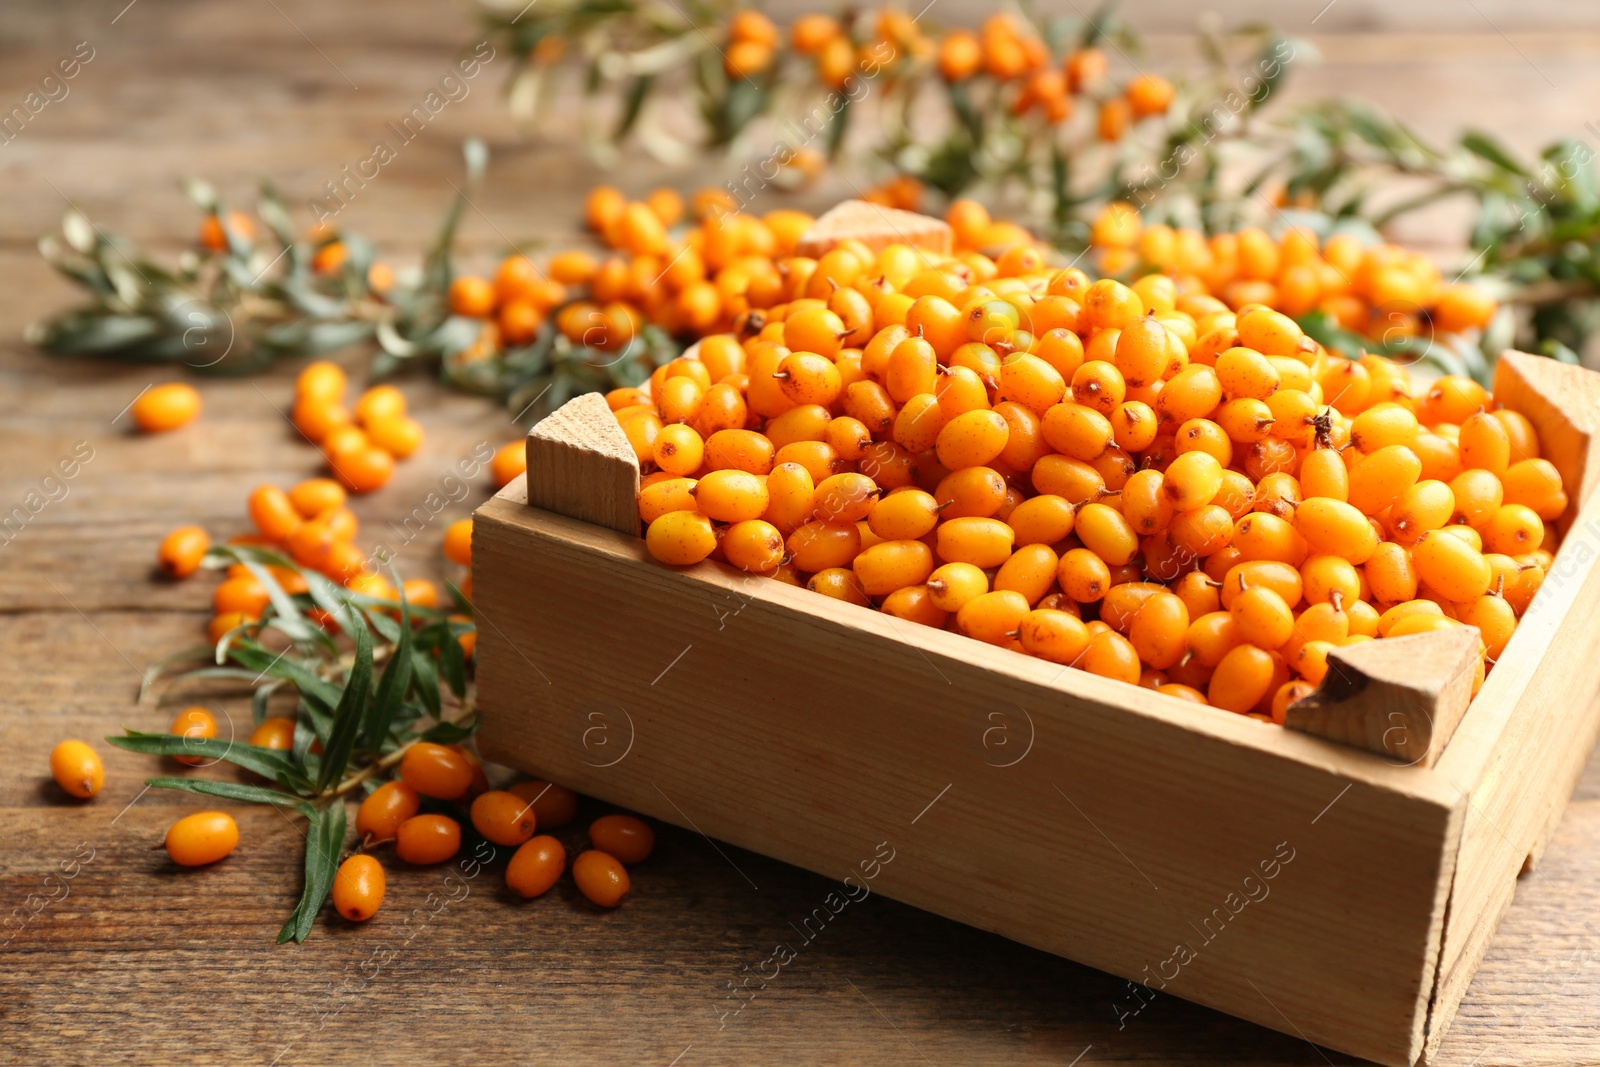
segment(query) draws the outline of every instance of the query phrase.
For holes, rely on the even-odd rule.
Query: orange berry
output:
[[[547,830],[558,828],[570,822],[576,815],[578,808],[578,795],[571,790],[553,783],[535,779],[513,785],[508,791],[532,804],[539,828]]]
[[[591,850],[582,853],[576,858],[572,866],[574,879],[580,891],[588,900],[601,907],[610,908],[618,906],[627,895],[631,888],[630,879],[623,865],[615,858],[601,851]]]
[[[237,847],[239,837],[237,825],[230,815],[220,812],[198,812],[180,819],[169,828],[165,838],[165,848],[172,860],[182,866],[201,866],[216,862],[226,857]]]
[[[386,880],[383,868],[373,856],[359,853],[347,859],[337,869],[331,892],[333,904],[341,916],[352,922],[366,921],[374,916],[380,907],[385,896]]]
[[[282,751],[292,750],[295,730],[295,720],[284,717],[269,717],[261,722],[252,733],[248,743],[254,746]]]
[[[491,479],[498,490],[526,472],[526,441],[518,440],[503,445],[495,451],[490,464]]]
[[[421,794],[443,800],[456,800],[467,793],[473,782],[473,766],[462,753],[453,748],[427,742],[418,742],[407,749],[400,763],[400,779]]]
[[[477,318],[485,318],[494,311],[496,297],[495,288],[487,279],[471,275],[463,275],[452,279],[448,293],[449,308],[454,314]]]
[[[654,845],[654,835],[649,825],[639,818],[624,814],[610,814],[596,820],[589,828],[589,839],[594,848],[614,858],[625,865],[631,865],[642,862],[650,855]]]
[[[165,576],[174,579],[187,577],[197,571],[210,545],[209,535],[199,526],[185,526],[174,530],[163,539],[159,547],[157,557],[158,567]]]
[[[378,447],[369,446],[342,453],[331,465],[340,482],[351,492],[360,493],[372,492],[386,484],[394,473],[394,458],[390,453]]]
[[[99,756],[85,741],[70,739],[59,743],[52,749],[49,760],[52,776],[60,788],[77,799],[90,799],[99,792],[104,782],[104,768]]]
[[[566,851],[557,839],[548,835],[540,835],[532,838],[519,847],[508,863],[505,876],[508,887],[524,898],[532,898],[541,895],[554,886],[566,867]]]
[[[433,814],[420,814],[402,821],[395,831],[396,854],[404,862],[416,865],[430,865],[445,862],[454,857],[460,849],[461,833],[459,824],[448,816]]]
[[[145,433],[165,432],[179,428],[193,421],[200,414],[201,398],[197,390],[185,383],[169,383],[151,387],[141,394],[130,407],[131,417],[138,430]]]

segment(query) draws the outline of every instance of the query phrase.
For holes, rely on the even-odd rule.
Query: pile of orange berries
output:
[[[345,407],[346,375],[337,364],[318,360],[306,366],[297,379],[291,419],[298,430],[325,454],[330,472],[350,492],[367,493],[382,487],[392,478],[396,462],[412,455],[421,445],[425,434],[420,424],[408,415],[405,395],[391,385],[374,385],[361,394],[352,409]]]
[[[1047,266],[1043,251],[1026,240],[986,255],[969,246],[993,227],[977,206],[958,202],[950,216],[961,250],[951,257],[846,239],[817,259],[786,255],[758,276],[775,291],[636,388],[615,389],[606,397],[643,467],[639,509],[651,555],[679,567],[710,558],[867,607],[1190,700],[1282,722],[1285,707],[1321,682],[1332,650],[1357,642],[1472,623],[1482,634],[1481,675],[1500,653],[1552,562],[1554,520],[1568,505],[1561,480],[1528,422],[1469,379],[1448,376],[1417,392],[1404,365],[1372,355],[1354,361],[1329,353],[1272,305],[1279,284],[1217,263],[1209,242],[1207,275],[1178,262],[1129,284]],[[1415,268],[1407,255],[1385,245],[1346,260],[1346,245],[1294,229],[1266,242],[1278,279],[1286,265],[1343,264],[1370,280]],[[1428,293],[1472,309],[1474,325],[1494,310],[1487,298],[1436,284]],[[1231,247],[1256,247],[1241,233]]]
[[[1257,227],[1207,237],[1194,229],[1145,224],[1133,204],[1114,202],[1105,207],[1090,228],[1100,271],[1108,276],[1147,271],[1173,275],[1181,290],[1202,287],[1235,309],[1261,303],[1295,319],[1311,311],[1323,311],[1342,327],[1377,341],[1393,343],[1435,331],[1446,335],[1485,327],[1496,312],[1495,300],[1470,283],[1444,283],[1437,264],[1425,254],[1390,244],[1366,245],[1351,234],[1337,234],[1320,243],[1310,231],[1290,227],[1277,239]],[[977,219],[951,218],[959,235],[990,224],[976,204]]]
[[[247,497],[246,507],[256,533],[232,536],[227,543],[274,549],[288,555],[297,565],[317,572],[359,594],[399,604],[400,593],[382,572],[380,564],[355,544],[360,524],[348,507],[346,490],[339,482],[322,477],[303,480],[287,490],[269,483],[256,486]],[[210,641],[219,641],[231,631],[260,619],[271,601],[266,585],[244,564],[230,565],[222,582],[213,590],[213,616],[207,628]],[[213,541],[204,528],[192,525],[175,528],[162,541],[157,552],[157,566],[164,576],[175,579],[188,578],[198,570]],[[424,579],[405,579],[402,586],[408,603],[428,609],[441,606],[436,585]],[[293,596],[308,593],[306,579],[293,568],[274,566],[266,568],[286,594]],[[321,608],[310,608],[305,614],[332,632],[338,628],[335,619]],[[463,594],[470,597],[471,583],[469,574],[459,583]]]
[[[546,893],[568,868],[566,845],[548,832],[569,824],[577,813],[579,796],[566,788],[541,780],[523,781],[503,790],[491,790],[477,757],[463,746],[417,742],[406,749],[399,762],[398,777],[375,788],[359,805],[355,825],[363,852],[347,860],[334,884],[333,897],[336,908],[347,918],[358,921],[370,918],[381,901],[385,878],[370,849],[392,842],[398,859],[414,866],[448,862],[460,852],[464,819],[489,843],[514,850],[506,870],[507,886],[526,899]],[[643,820],[622,813],[597,818],[588,829],[589,848],[575,857],[570,868],[580,893],[601,907],[617,907],[632,889],[627,867],[647,860],[654,846],[654,832]],[[450,814],[422,810],[424,798],[461,807]]]

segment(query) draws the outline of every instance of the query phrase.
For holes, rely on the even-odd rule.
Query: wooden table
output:
[[[178,872],[157,848],[165,828],[193,799],[140,789],[155,763],[104,746],[109,783],[94,804],[67,804],[45,774],[48,749],[60,738],[164,727],[174,710],[133,704],[139,670],[164,654],[194,644],[207,616],[209,581],[168,584],[152,578],[153,545],[169,527],[197,521],[221,536],[244,530],[243,495],[259,481],[287,482],[317,472],[320,459],[285,422],[291,374],[204,382],[204,418],[174,435],[132,437],[123,409],[147,384],[177,376],[168,369],[47,361],[18,340],[25,323],[73,299],[32,250],[71,198],[105,227],[173,253],[195,225],[175,178],[204,173],[238,201],[265,174],[301,201],[369,152],[372,139],[434,84],[473,29],[455,8],[414,0],[385,4],[73,1],[0,13],[0,105],[8,108],[81,40],[95,51],[71,86],[0,153],[0,511],[19,501],[80,441],[94,457],[0,552],[0,727],[12,771],[0,779],[0,912],[27,906],[51,871],[78,858],[69,894],[34,916],[0,951],[0,1062],[480,1063],[961,1063],[1143,1062],[1305,1064],[1341,1061],[1300,1041],[1164,997],[1119,1031],[1113,1008],[1123,981],[875,897],[850,908],[735,1017],[728,991],[828,892],[824,879],[666,827],[627,907],[601,915],[565,887],[529,904],[512,899],[492,869],[446,896],[441,869],[393,870],[384,913],[364,929],[324,920],[304,947],[271,943],[298,890],[299,829],[272,811],[241,810],[242,847],[217,869]],[[1600,864],[1600,762],[1592,763],[1540,870],[1525,879],[1449,1037],[1440,1063],[1469,1065],[1600,1061],[1600,927],[1593,915]],[[1304,78],[1299,93],[1356,85],[1438,135],[1469,121],[1500,129],[1521,148],[1563,131],[1581,136],[1600,82],[1593,23],[1569,33],[1547,15],[1536,33],[1516,34],[1513,7],[1486,3],[1456,17],[1464,36],[1358,32],[1317,39],[1328,63]],[[426,240],[458,171],[460,137],[484,135],[495,153],[490,182],[467,221],[466,243],[479,262],[514,239],[565,234],[595,169],[556,142],[519,140],[495,97],[510,59],[502,54],[340,217],[403,257]],[[498,445],[518,432],[494,404],[403,382],[430,440],[385,491],[356,503],[369,542],[416,505],[480,440]],[[482,485],[399,553],[406,573],[436,576],[442,527],[488,492]],[[1318,28],[1308,8],[1289,29],[1374,29],[1372,11],[1335,8]],[[1186,8],[1168,3],[1133,5],[1136,23],[1186,30]],[[644,162],[622,176],[639,193],[663,175]],[[244,728],[249,709],[221,705]]]

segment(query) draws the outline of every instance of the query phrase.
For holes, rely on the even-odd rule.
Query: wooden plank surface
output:
[[[1172,998],[1158,998],[1119,1031],[1114,1005],[1128,997],[1125,982],[874,896],[849,908],[728,1025],[728,993],[832,888],[830,881],[668,828],[625,909],[599,915],[564,889],[529,905],[509,901],[495,870],[446,888],[443,870],[394,871],[384,914],[364,930],[326,922],[303,948],[271,944],[296,892],[297,831],[273,812],[241,812],[242,848],[217,870],[176,873],[154,846],[187,799],[138,791],[154,762],[105,748],[109,785],[95,804],[65,806],[43,775],[55,739],[163,726],[174,710],[135,708],[136,668],[198,639],[209,586],[157,584],[150,575],[155,539],[178,522],[202,521],[221,534],[243,530],[242,498],[253,484],[313,473],[318,459],[282,421],[290,377],[206,382],[203,420],[174,436],[134,440],[115,417],[161,370],[47,362],[19,343],[22,326],[72,293],[42,271],[31,244],[74,198],[109,228],[167,248],[194,223],[174,179],[203,172],[237,198],[268,174],[300,201],[370,150],[372,137],[434,84],[472,29],[456,6],[404,0],[381,9],[351,3],[67,0],[0,10],[0,102],[14,102],[81,39],[97,49],[67,96],[0,151],[0,500],[11,506],[81,440],[96,450],[69,488],[0,553],[0,732],[11,769],[0,782],[0,915],[61,891],[45,877],[84,850],[66,898],[47,904],[0,951],[0,1062],[351,1062],[752,1063],[1050,1063],[1319,1064],[1344,1058]],[[1435,1063],[1456,1066],[1600,1061],[1600,761],[1591,761],[1537,871],[1524,879]],[[1583,137],[1600,85],[1588,5],[1560,24],[1542,4],[1538,33],[1518,33],[1511,7],[1479,4],[1509,37],[1465,9],[1449,17],[1456,36],[1355,32],[1317,39],[1326,60],[1294,92],[1354,89],[1382,100],[1431,134],[1482,124],[1524,149],[1561,132]],[[518,140],[494,97],[505,69],[499,56],[461,100],[361,193],[345,217],[389,248],[420,248],[459,171],[457,141],[470,132],[489,138],[495,163],[465,233],[480,262],[510,239],[563,234],[595,169],[554,143]],[[412,511],[482,439],[497,445],[518,435],[491,404],[403,382],[430,439],[381,495],[357,503],[367,542]],[[1313,27],[1320,2],[1278,18],[1295,31],[1377,29],[1402,9],[1341,2]],[[442,525],[488,495],[481,483],[399,551],[406,572],[435,576]],[[1187,6],[1135,4],[1134,20],[1186,30],[1195,17]],[[652,164],[630,165],[625,184],[641,192],[663,173]],[[809,195],[814,208],[848,187],[833,181]],[[223,705],[242,724],[248,709]]]

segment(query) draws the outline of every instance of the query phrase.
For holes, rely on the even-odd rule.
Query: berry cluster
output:
[[[959,202],[950,212],[959,252],[942,257],[899,243],[876,250],[849,238],[816,259],[782,254],[765,267],[737,261],[749,283],[717,332],[634,388],[615,389],[606,398],[646,472],[638,502],[651,555],[678,567],[711,558],[860,605],[1198,702],[1281,721],[1285,707],[1321,682],[1331,650],[1356,642],[1472,623],[1483,633],[1481,671],[1492,665],[1543,579],[1567,497],[1529,422],[1468,378],[1444,377],[1418,394],[1404,365],[1372,354],[1353,361],[1330,353],[1275,307],[1294,267],[1317,274],[1318,299],[1368,300],[1401,277],[1437,309],[1433,328],[1482,324],[1494,305],[1474,293],[1441,286],[1410,256],[1389,246],[1365,249],[1291,229],[1275,240],[1255,231],[1199,242],[1193,257],[1126,283],[1046,266],[1044,252],[1026,240],[986,256],[970,246],[993,232],[981,209]],[[1114,231],[1147,256],[1196,241],[1121,215]]]

